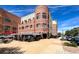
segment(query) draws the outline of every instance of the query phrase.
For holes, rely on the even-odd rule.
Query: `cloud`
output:
[[[7,11],[11,13],[12,13],[20,17],[24,16],[30,13],[34,12],[34,9],[30,9],[32,8],[28,9],[19,9],[15,10],[17,9],[9,10]]]
[[[79,27],[79,17],[76,17],[63,21],[62,22],[60,25],[59,30],[59,32],[62,32],[62,29],[64,31],[69,30],[76,27]]]
[[[35,10],[33,9],[20,9],[16,10],[9,10],[8,12],[16,13],[23,12],[33,12]]]
[[[66,7],[70,5],[51,5],[53,6],[49,5],[48,8],[55,9],[55,8]]]
[[[78,22],[79,24],[79,15],[78,17],[79,13],[79,6],[67,5],[48,5],[49,10],[51,14],[52,19],[57,19],[58,23],[58,30],[61,31],[62,29],[67,30],[72,28],[75,27],[79,26]],[[23,6],[24,5],[20,6],[7,6],[3,8],[9,11],[7,12],[10,12],[21,17],[22,16],[24,16],[33,12],[34,12],[34,11],[36,7],[37,6],[27,6],[29,5],[25,6],[27,5]]]
[[[72,26],[62,27],[57,31],[60,32],[73,29],[74,28],[79,27],[79,25],[74,25],[76,26]]]
[[[79,16],[77,17],[73,17],[75,18],[68,19],[62,22],[62,27],[71,26],[79,24]]]
[[[10,10],[7,12],[17,13],[18,12],[22,12],[26,10]]]

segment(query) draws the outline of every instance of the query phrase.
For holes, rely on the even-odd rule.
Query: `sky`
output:
[[[58,24],[58,32],[62,32],[62,29],[64,31],[69,30],[76,27],[79,27],[79,5],[47,5],[49,9],[50,15],[51,13],[52,20],[56,20]],[[9,12],[14,14],[20,17],[22,17],[29,14],[34,12],[36,7],[38,6],[36,5],[0,5],[0,8],[2,8],[8,11]]]

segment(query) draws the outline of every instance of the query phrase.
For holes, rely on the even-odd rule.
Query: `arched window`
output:
[[[25,20],[25,23],[27,23],[27,20]]]
[[[28,22],[31,22],[31,19],[28,19]]]
[[[36,19],[39,19],[40,17],[40,13],[37,13],[36,15]]]
[[[46,13],[42,13],[42,18],[46,19]]]

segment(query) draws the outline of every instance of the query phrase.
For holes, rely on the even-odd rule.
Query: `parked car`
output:
[[[79,44],[79,36],[76,36],[76,37],[72,39],[75,43],[77,43],[78,46]]]
[[[8,42],[12,41],[13,37],[12,35],[6,35],[8,36],[4,35],[1,35],[0,37],[0,41],[5,43]]]
[[[69,41],[71,41],[73,37],[71,36],[66,36],[66,38],[65,39]]]
[[[5,39],[7,37],[3,35],[1,35],[0,37],[0,41],[1,39]]]
[[[69,41],[71,41],[73,37],[71,36],[63,36],[62,39]]]

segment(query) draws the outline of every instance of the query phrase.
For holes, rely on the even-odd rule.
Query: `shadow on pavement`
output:
[[[3,47],[5,48],[0,48],[0,54],[22,54],[24,52],[22,51],[18,51],[21,49],[17,47],[13,48],[14,47]]]

